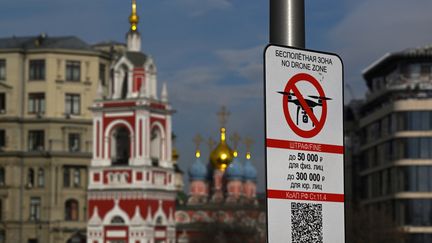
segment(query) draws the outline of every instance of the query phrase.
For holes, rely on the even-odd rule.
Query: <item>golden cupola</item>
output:
[[[129,17],[129,22],[131,25],[130,29],[134,32],[137,31],[137,27],[139,20],[139,16],[137,14],[136,0],[133,0],[132,3],[132,11],[130,16]]]
[[[229,165],[232,161],[234,157],[234,151],[230,148],[226,142],[226,129],[222,127],[220,131],[221,132],[220,137],[220,141],[216,148],[211,152],[210,156],[210,160],[211,164],[214,169],[218,169],[224,171]]]

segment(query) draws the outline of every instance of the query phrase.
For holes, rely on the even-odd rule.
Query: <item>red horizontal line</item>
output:
[[[283,140],[266,138],[266,146],[272,148],[278,148],[296,150],[312,151],[317,152],[331,153],[338,154],[343,154],[344,152],[344,146],[325,144],[314,143],[304,142],[295,141]]]
[[[344,194],[321,193],[313,192],[291,191],[278,190],[274,190],[268,189],[267,192],[267,198],[274,199],[298,200],[305,201],[312,201],[333,202],[339,202],[343,203],[344,201]]]

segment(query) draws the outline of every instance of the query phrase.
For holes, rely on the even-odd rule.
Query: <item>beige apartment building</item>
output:
[[[101,93],[109,75],[111,55],[107,52],[109,44],[91,46],[76,37],[51,37],[41,33],[41,36],[0,38],[0,243],[40,243],[63,242],[73,243],[84,242],[86,225],[86,204],[87,170],[91,159],[92,143],[92,116],[88,109],[96,97],[97,93]]]

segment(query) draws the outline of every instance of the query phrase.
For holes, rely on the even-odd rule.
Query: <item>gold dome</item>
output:
[[[232,161],[234,157],[233,154],[233,150],[227,145],[226,140],[226,130],[225,128],[221,128],[221,137],[220,142],[215,149],[211,152],[210,157],[210,162],[214,169],[218,169],[224,171]]]

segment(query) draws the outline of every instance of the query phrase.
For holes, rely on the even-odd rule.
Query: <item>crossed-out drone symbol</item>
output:
[[[293,97],[297,97],[295,93],[282,91],[278,91],[280,94],[289,96],[288,97],[288,103],[294,103],[297,107],[296,125],[299,125],[299,117],[300,111],[301,109],[302,118],[302,122],[304,123],[308,123],[310,119],[309,118],[307,113],[300,102],[299,99],[293,99]],[[320,96],[308,95],[308,97],[315,99],[317,99],[317,102],[308,99],[304,99],[307,105],[311,110],[313,114],[313,111],[314,107],[323,105],[323,100],[332,100],[332,99],[328,97]],[[315,127],[315,124],[312,120],[312,126]]]
[[[277,91],[278,93],[283,95],[282,104],[285,118],[292,131],[293,131],[298,135],[305,138],[310,138],[315,136],[323,129],[327,115],[327,101],[332,100],[331,98],[325,96],[324,90],[319,82],[311,75],[304,73],[299,73],[289,79],[283,91]],[[303,94],[298,87],[298,83],[303,82],[311,84],[318,95]],[[294,124],[291,114],[290,115],[289,103],[296,105],[296,121]],[[300,115],[302,124],[307,124],[310,120],[312,124],[312,130],[307,130],[300,128],[299,123]],[[317,107],[321,107],[321,113],[320,117],[317,117],[313,109]],[[313,89],[307,89],[307,92],[313,92]]]

